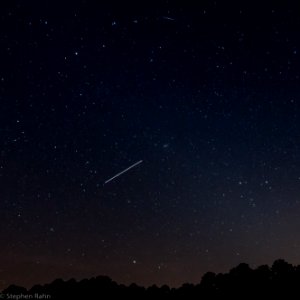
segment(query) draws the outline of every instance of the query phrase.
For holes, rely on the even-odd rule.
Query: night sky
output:
[[[92,1],[53,2],[49,1],[3,1],[0,5],[0,258],[0,290],[12,283],[29,287],[37,283],[50,282],[56,278],[79,279],[106,274],[121,283],[153,284],[177,286],[185,282],[198,282],[206,271],[225,272],[242,261],[251,265],[271,264],[277,258],[300,264],[300,13],[296,6],[287,3],[267,5],[245,4],[231,5],[226,1],[201,1],[197,4],[176,4],[172,1],[143,2],[137,5],[132,2]],[[104,182],[142,159],[142,162],[108,183]]]

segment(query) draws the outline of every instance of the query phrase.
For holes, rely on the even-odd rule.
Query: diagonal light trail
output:
[[[141,160],[137,162],[124,170],[117,174],[111,178],[105,181],[104,184],[106,184],[111,181],[117,177],[118,177],[129,170],[133,168],[139,164],[143,162],[143,160]]]

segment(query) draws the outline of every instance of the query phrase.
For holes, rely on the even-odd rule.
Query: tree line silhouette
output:
[[[268,298],[281,296],[286,298],[288,294],[294,295],[298,295],[300,290],[300,265],[294,266],[281,259],[275,260],[272,266],[262,265],[252,270],[247,263],[242,263],[232,269],[227,273],[222,273],[216,274],[212,272],[207,272],[202,278],[199,284],[184,283],[180,288],[171,288],[166,285],[160,287],[153,285],[147,288],[139,286],[133,282],[129,287],[122,284],[118,284],[110,278],[106,276],[99,276],[94,278],[77,281],[73,279],[66,281],[59,279],[54,280],[52,283],[43,285],[35,285],[29,290],[15,285],[11,285],[3,291],[0,298],[5,299],[12,295],[34,295],[35,299],[39,296],[50,295],[52,299],[110,299],[114,297],[122,298],[127,297],[145,299],[153,299],[156,297],[161,297],[165,299],[220,299],[226,297],[242,298],[253,297],[257,298],[264,297]]]

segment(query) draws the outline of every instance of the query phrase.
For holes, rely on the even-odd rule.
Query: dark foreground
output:
[[[0,294],[0,299],[103,299],[119,299],[127,297],[131,298],[148,299],[154,299],[158,297],[166,299],[220,299],[224,297],[246,298],[251,297],[260,298],[264,296],[269,299],[272,296],[282,296],[293,295],[298,298],[300,287],[300,265],[294,266],[280,259],[275,261],[271,267],[264,265],[252,270],[247,264],[243,263],[232,269],[227,274],[217,274],[210,272],[206,273],[199,284],[184,284],[179,288],[170,288],[166,285],[159,287],[154,285],[147,288],[141,287],[133,283],[129,286],[125,286],[112,281],[109,277],[101,276],[94,278],[77,281],[73,279],[66,281],[58,279],[49,284],[41,285],[36,285],[28,290],[22,287],[11,285]]]

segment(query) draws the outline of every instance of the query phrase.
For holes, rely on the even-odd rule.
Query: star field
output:
[[[139,5],[127,3],[96,4],[86,0],[57,5],[51,1],[13,1],[7,4],[0,4],[0,104],[0,285],[1,289],[12,283],[28,286],[51,281],[57,278],[84,278],[103,274],[123,283],[180,285],[184,282],[198,282],[206,271],[223,272],[243,261],[253,266],[270,263],[279,257],[299,265],[300,191],[300,71],[299,12],[291,4],[271,5],[241,4],[233,6],[217,1],[203,1],[199,4],[176,5],[170,1]],[[104,185],[105,181],[140,160],[144,162]]]

